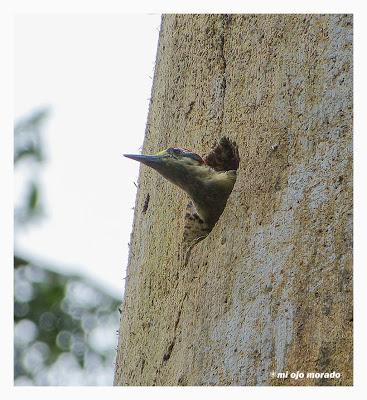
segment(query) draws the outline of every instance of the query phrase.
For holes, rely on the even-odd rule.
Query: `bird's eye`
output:
[[[167,152],[173,155],[177,155],[176,156],[182,155],[182,150],[178,148],[170,148],[166,151],[169,151]]]

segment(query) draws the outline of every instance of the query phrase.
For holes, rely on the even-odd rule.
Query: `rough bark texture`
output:
[[[208,237],[194,247],[185,266],[181,252],[186,195],[148,167],[142,166],[136,203],[125,296],[123,302],[115,384],[124,385],[352,385],[352,29],[352,17],[348,15],[166,15],[162,22],[151,103],[143,153],[153,153],[176,144],[206,155],[215,140],[226,135],[237,142],[241,159],[237,181],[222,216]],[[277,379],[272,371],[340,372],[341,379]]]

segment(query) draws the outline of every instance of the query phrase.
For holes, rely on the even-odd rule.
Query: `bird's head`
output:
[[[189,186],[199,177],[203,174],[203,170],[205,170],[206,165],[202,157],[197,154],[185,149],[176,147],[174,148],[169,148],[154,155],[142,155],[124,154],[124,156],[142,163],[154,169],[171,182],[182,188],[184,190],[188,192]]]

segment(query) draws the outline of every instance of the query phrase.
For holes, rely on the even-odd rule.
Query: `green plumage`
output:
[[[210,232],[224,210],[227,200],[232,190],[236,180],[236,169],[238,168],[239,160],[237,146],[227,138],[222,138],[218,145],[214,148],[204,160],[198,155],[185,149],[177,148],[170,148],[155,155],[134,155],[126,154],[125,156],[140,162],[154,169],[172,183],[179,187],[186,192],[191,199],[196,209],[197,217],[194,217],[195,213],[191,211],[190,215],[193,215],[192,220],[196,220],[195,224],[191,223],[191,228],[197,225],[197,229],[207,233]],[[199,233],[193,232],[193,237],[200,237]]]

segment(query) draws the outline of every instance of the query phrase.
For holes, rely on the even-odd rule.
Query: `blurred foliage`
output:
[[[18,196],[21,202],[15,206],[15,212],[14,216],[16,225],[24,225],[35,220],[43,215],[43,208],[40,200],[41,196],[40,185],[39,181],[40,169],[44,160],[44,153],[41,133],[44,123],[49,115],[50,111],[46,108],[42,108],[16,122],[14,130],[14,164],[17,173],[20,170],[21,176],[20,180],[22,193]]]
[[[78,276],[60,273],[32,259],[22,256],[15,242],[14,268],[14,319],[15,323],[14,338],[14,373],[15,385],[112,385],[113,369],[119,315],[117,309],[120,300],[108,294],[86,279]],[[22,167],[28,172],[22,175],[20,180],[21,192],[19,201],[15,209],[15,241],[18,231],[43,216],[40,198],[41,191],[39,173],[44,157],[41,137],[42,125],[48,115],[48,110],[44,109],[35,112],[15,125],[14,148],[15,152],[14,159],[16,170]]]
[[[36,265],[19,257],[15,257],[15,302],[14,307],[15,329],[15,385],[95,385],[112,383],[115,350],[116,330],[118,323],[117,300],[102,291],[91,283],[79,277],[61,274]]]
[[[16,122],[14,130],[15,141],[14,156],[14,164],[17,165],[21,159],[28,158],[41,162],[43,161],[43,148],[41,138],[41,132],[44,122],[49,115],[49,109],[45,108],[41,108],[30,115]]]

